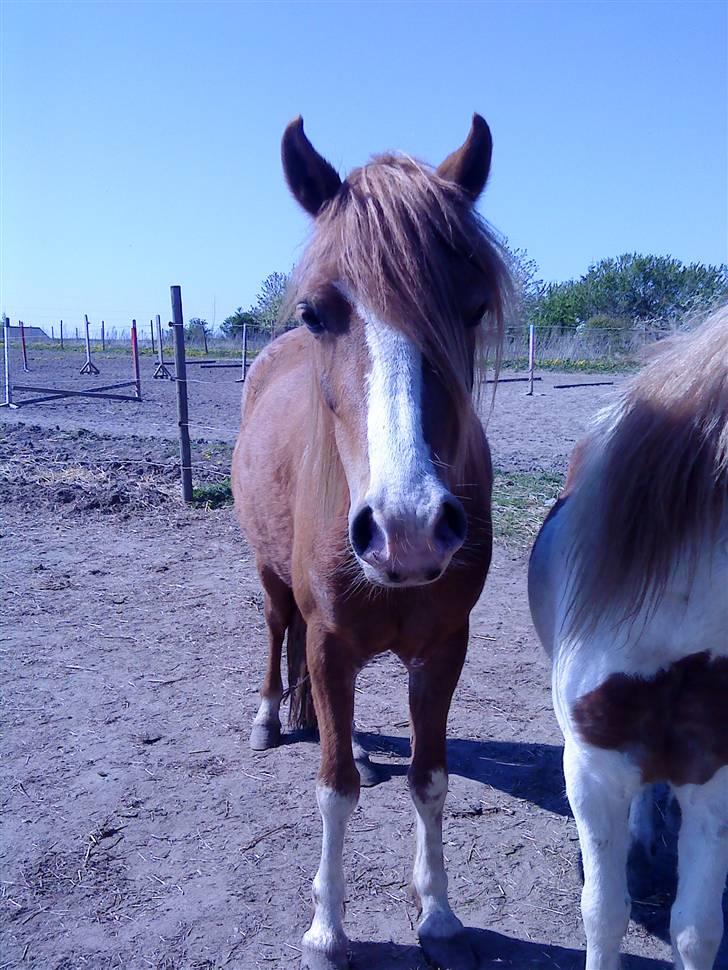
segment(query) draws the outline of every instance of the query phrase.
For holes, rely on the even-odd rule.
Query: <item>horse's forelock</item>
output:
[[[499,243],[462,190],[438,176],[433,170],[405,156],[386,154],[350,174],[336,197],[326,206],[314,224],[314,234],[295,273],[290,301],[305,289],[311,278],[320,278],[322,268],[337,276],[357,299],[379,317],[402,331],[416,344],[456,400],[467,398],[472,382],[468,337],[462,322],[462,294],[452,267],[465,263],[486,282],[490,306],[479,332],[479,344],[495,348],[498,363],[510,283]],[[484,357],[483,353],[476,353],[476,367]]]
[[[327,282],[339,282],[352,300],[409,337],[441,380],[452,404],[459,434],[452,468],[458,481],[479,424],[472,420],[471,390],[480,391],[490,352],[498,371],[506,310],[510,295],[510,279],[498,240],[474,209],[472,199],[456,185],[441,178],[431,169],[403,155],[385,155],[350,173],[335,197],[326,204],[315,220],[311,239],[295,271],[283,311],[287,319],[297,301]],[[308,449],[307,467],[326,508],[331,512],[340,500],[341,475],[328,410],[324,407],[315,373],[312,373],[313,434]],[[457,274],[466,265],[488,291],[489,309],[475,335],[465,327],[462,315],[463,285]]]

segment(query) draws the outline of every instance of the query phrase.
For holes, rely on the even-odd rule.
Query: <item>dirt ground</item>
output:
[[[590,416],[608,401],[622,377],[617,375],[564,374],[545,371],[538,375],[533,398],[525,397],[526,383],[503,382],[499,387],[494,410],[490,414],[490,386],[482,391],[483,413],[489,415],[488,426],[496,465],[519,470],[541,470],[562,469],[577,438],[582,434]],[[74,397],[10,412],[2,409],[2,420],[9,423],[30,422],[43,427],[81,428],[106,434],[177,440],[174,383],[151,379],[156,363],[150,356],[142,356],[142,405]],[[232,361],[233,367],[213,370],[191,362],[188,368],[190,431],[193,442],[234,441],[239,426],[240,370]],[[78,375],[85,356],[80,352],[31,351],[30,373],[22,374],[18,352],[13,348],[13,373],[16,384],[85,389],[131,379],[131,360],[123,355],[93,356],[101,372],[96,378]],[[554,391],[554,385],[595,383],[601,385]],[[15,394],[18,402],[31,394]],[[504,378],[520,376],[507,373]]]
[[[0,529],[3,628],[0,633],[4,693],[0,967],[196,970],[296,967],[299,941],[310,917],[310,885],[318,860],[320,825],[314,798],[318,746],[311,737],[289,736],[277,750],[254,754],[246,744],[264,664],[265,633],[260,592],[251,557],[229,509],[185,509],[177,499],[173,386],[148,379],[152,363],[146,359],[143,405],[77,400],[0,413],[3,512]],[[525,594],[526,548],[499,543],[484,594],[473,615],[470,653],[449,721],[450,790],[444,821],[452,903],[469,930],[483,967],[575,969],[583,965],[578,842],[563,792],[559,733],[551,710],[548,668],[530,624]],[[357,719],[385,781],[363,793],[351,823],[345,856],[348,884],[347,924],[355,970],[424,970],[407,890],[413,858],[414,823],[404,777],[408,751],[405,672],[386,657],[365,670],[359,681]],[[568,379],[546,374],[531,399],[521,383],[501,386],[490,428],[495,463],[505,469],[562,471],[569,449],[613,387],[553,390]],[[674,888],[674,819],[667,811],[660,862],[651,872],[633,871],[634,913],[625,945],[629,970],[667,967],[667,907]],[[211,482],[227,473],[225,447],[237,427],[239,390],[234,371],[207,371],[191,402],[198,476]],[[59,355],[41,355],[33,364],[33,382],[58,384]],[[115,380],[128,362],[112,357],[101,361],[103,382]],[[725,941],[718,966],[728,967]]]

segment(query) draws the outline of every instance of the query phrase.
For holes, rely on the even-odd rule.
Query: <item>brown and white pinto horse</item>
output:
[[[618,966],[620,943],[628,923],[630,903],[625,872],[631,832],[650,850],[650,824],[645,824],[650,782],[668,782],[681,807],[678,888],[670,919],[675,965],[682,970],[709,970],[714,964],[723,932],[722,898],[728,869],[728,308],[723,308],[694,332],[671,342],[633,381],[574,454],[565,492],[548,517],[533,548],[529,572],[529,591],[534,624],[553,661],[553,704],[565,738],[564,761],[567,791],[578,829],[584,865],[582,909],[587,941],[587,970],[613,970]]]
[[[288,125],[281,144],[285,175],[295,198],[314,218],[312,238],[296,272],[293,304],[302,325],[275,340],[255,361],[245,386],[241,429],[233,458],[233,486],[238,517],[254,550],[264,591],[271,654],[250,741],[256,750],[277,744],[280,736],[281,652],[287,630],[289,683],[299,724],[306,722],[311,690],[322,744],[316,797],[323,821],[322,859],[312,887],[316,915],[303,940],[304,966],[338,968],[346,965],[348,943],[342,923],[345,895],[342,850],[347,822],[358,801],[361,774],[373,768],[352,738],[356,673],[375,655],[391,649],[408,668],[413,752],[408,778],[418,820],[414,883],[421,905],[420,940],[427,949],[457,948],[462,925],[449,907],[442,844],[442,810],[447,789],[446,720],[467,648],[469,614],[483,587],[491,556],[491,463],[487,442],[471,398],[484,329],[499,347],[508,277],[497,244],[473,207],[489,174],[492,145],[488,124],[476,114],[467,141],[435,170],[401,155],[378,156],[343,180],[307,141],[300,118]]]

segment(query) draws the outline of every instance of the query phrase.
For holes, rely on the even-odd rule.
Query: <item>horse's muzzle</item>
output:
[[[365,504],[351,517],[349,530],[351,545],[367,578],[378,585],[394,587],[417,586],[433,582],[442,575],[454,555],[462,547],[467,531],[467,521],[462,503],[446,491],[433,511],[428,509],[426,514],[399,510],[388,513]]]

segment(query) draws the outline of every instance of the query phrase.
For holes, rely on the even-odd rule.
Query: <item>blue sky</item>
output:
[[[279,139],[286,122],[301,112],[313,143],[343,172],[380,150],[396,147],[436,164],[465,138],[473,109],[481,112],[491,124],[495,143],[493,173],[480,209],[514,246],[526,248],[548,280],[580,275],[591,261],[628,251],[671,254],[685,261],[722,262],[728,258],[728,7],[722,2],[457,2],[170,2],[76,3],[3,0],[2,4],[0,309],[28,323],[81,322],[83,313],[114,326],[169,313],[169,284],[181,283],[186,314],[221,320],[238,305],[248,306],[267,273],[290,268],[305,238],[308,222],[289,196],[280,170]]]

